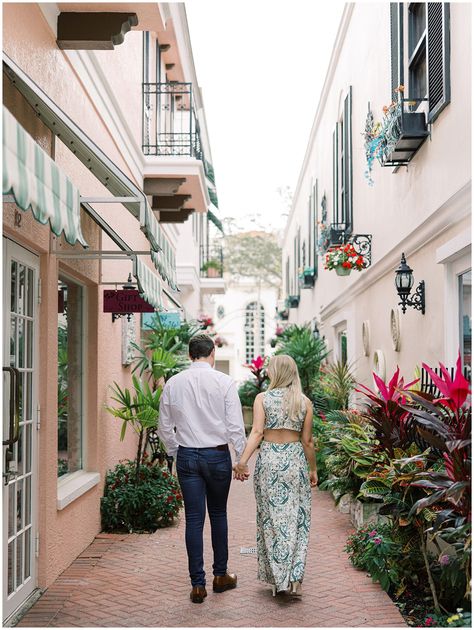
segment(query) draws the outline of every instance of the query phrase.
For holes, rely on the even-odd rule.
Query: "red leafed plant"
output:
[[[259,355],[252,360],[250,364],[246,365],[250,370],[256,379],[258,388],[261,392],[263,384],[267,378],[266,371],[264,367],[266,358]]]
[[[366,404],[363,415],[375,429],[375,437],[379,442],[381,450],[385,450],[391,458],[394,457],[395,448],[407,448],[411,442],[406,429],[406,420],[409,413],[400,406],[406,402],[409,388],[416,384],[417,380],[405,384],[402,376],[400,379],[400,369],[398,368],[387,385],[377,374],[373,373],[374,380],[379,390],[378,394],[360,383],[356,391],[366,396],[372,402]]]
[[[471,411],[469,383],[462,374],[461,357],[457,361],[454,379],[451,378],[445,366],[440,363],[441,376],[437,375],[430,367],[423,363],[424,369],[428,372],[442,395],[441,399],[425,394],[410,394],[412,405],[404,407],[417,425],[417,430],[427,444],[437,449],[443,459],[444,470],[431,470],[420,473],[411,485],[424,488],[428,491],[428,495],[415,503],[412,509],[412,513],[418,513],[426,507],[437,504],[441,508],[448,508],[465,518],[471,518]]]

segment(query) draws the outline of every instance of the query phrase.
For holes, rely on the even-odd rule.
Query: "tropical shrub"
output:
[[[136,475],[136,463],[132,461],[120,462],[114,469],[108,471],[106,477],[104,495],[101,500],[101,508],[102,526],[105,531],[153,532],[158,528],[170,525],[179,512],[183,502],[182,497],[177,479],[166,470],[144,459],[140,468],[137,480]]]
[[[328,353],[324,340],[314,335],[310,326],[308,324],[300,326],[296,325],[291,325],[286,328],[278,339],[275,354],[283,354],[291,356],[294,360],[298,369],[301,381],[303,391],[310,399],[313,387],[313,383],[317,376],[322,362],[326,357]]]
[[[331,411],[338,410],[343,410],[349,408],[349,398],[355,386],[355,381],[352,370],[352,366],[342,361],[338,361],[334,363],[320,367],[319,372],[313,382],[313,388],[310,396],[313,401],[315,412],[319,414],[326,414]]]
[[[267,388],[268,384],[268,378],[265,367],[266,357],[256,356],[247,367],[250,368],[251,374],[249,378],[240,385],[238,393],[242,406],[253,407],[256,396]]]
[[[406,421],[410,413],[401,406],[407,401],[407,394],[416,381],[411,382],[405,385],[403,377],[399,376],[399,367],[387,385],[377,374],[373,373],[373,377],[380,393],[373,391],[360,383],[356,392],[363,394],[370,402],[366,402],[363,414],[374,428],[376,437],[378,441],[380,450],[385,450],[390,458],[394,458],[395,448],[406,449],[414,439],[408,434]]]
[[[325,435],[325,440],[320,442],[326,446],[328,454],[325,463],[329,478],[320,485],[321,489],[331,491],[337,495],[336,502],[346,493],[351,493],[354,497],[358,496],[360,487],[364,480],[377,463],[383,461],[383,455],[376,452],[374,441],[374,430],[369,426],[363,426],[350,421],[351,412],[339,412],[346,421],[332,422],[332,430]]]
[[[380,524],[375,527],[363,527],[350,536],[347,542],[346,549],[353,565],[370,573],[373,581],[379,583],[386,592],[390,589],[398,590],[408,582],[416,581],[417,571],[413,572],[413,566],[418,568],[421,561],[419,555],[415,554],[413,549],[410,550],[409,562],[407,562],[407,554],[406,543],[402,532],[390,524]]]

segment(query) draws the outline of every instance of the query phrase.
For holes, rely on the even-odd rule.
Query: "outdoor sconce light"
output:
[[[395,285],[401,301],[399,303],[402,308],[402,313],[406,312],[407,306],[411,306],[417,310],[421,310],[422,314],[425,314],[425,284],[423,279],[416,288],[414,294],[410,296],[414,281],[413,275],[413,271],[406,262],[404,253],[402,253],[401,261],[399,266],[395,271]]]

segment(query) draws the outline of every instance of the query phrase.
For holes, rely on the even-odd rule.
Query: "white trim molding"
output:
[[[62,510],[75,500],[100,483],[100,474],[97,472],[87,472],[83,470],[82,470],[66,475],[58,480],[57,497],[57,510]]]

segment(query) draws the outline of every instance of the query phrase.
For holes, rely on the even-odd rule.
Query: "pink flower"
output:
[[[425,620],[425,626],[431,626],[433,623],[433,618],[431,617],[427,617]]]
[[[439,363],[443,378],[437,375],[427,364],[423,363],[422,366],[430,375],[433,381],[436,386],[444,396],[436,401],[448,407],[454,412],[461,408],[470,392],[469,387],[469,383],[462,374],[461,357],[459,352],[456,366],[456,372],[453,380],[450,376],[446,368],[441,362]]]
[[[450,559],[448,555],[444,554],[439,558],[439,562],[441,566],[445,566],[449,565],[450,561]]]
[[[373,530],[368,534],[370,538],[371,536],[372,538],[377,535],[377,531],[376,530]]]
[[[382,539],[380,537],[377,537],[373,538],[373,541],[375,545],[380,545],[382,543]]]
[[[259,355],[254,359],[252,360],[251,365],[252,365],[254,369],[259,370],[263,368],[265,362],[265,358],[264,358]]]

